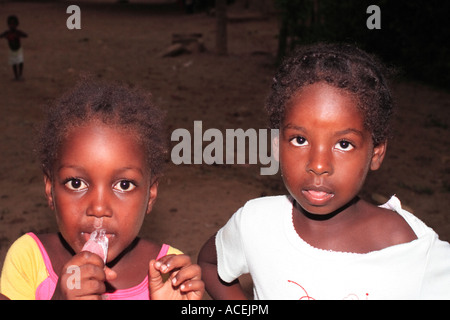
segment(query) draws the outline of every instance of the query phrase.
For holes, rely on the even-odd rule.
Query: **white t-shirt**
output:
[[[216,238],[216,244],[218,260],[218,271],[220,278],[226,282],[231,282],[243,274],[250,273],[253,281],[255,299],[407,299],[450,299],[450,243],[438,240],[438,235],[412,214],[402,209],[399,199],[392,197],[383,207],[396,211],[404,218],[419,238],[414,241],[363,254],[324,250],[313,247],[300,238],[294,228],[292,218],[293,204],[290,196],[276,196],[255,199],[248,202],[234,214],[223,228],[218,231]]]

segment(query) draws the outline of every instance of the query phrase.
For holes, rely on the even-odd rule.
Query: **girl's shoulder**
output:
[[[369,213],[367,220],[367,225],[369,228],[372,239],[376,241],[382,247],[387,247],[410,242],[418,238],[412,227],[399,212],[386,208],[373,205],[369,205],[368,209]]]
[[[68,260],[72,259],[73,252],[71,248],[61,239],[61,235],[57,233],[49,233],[45,234],[34,234],[38,238],[46,252],[51,262],[54,272],[59,276],[59,272]]]
[[[161,250],[162,249],[162,245],[152,241],[145,239],[139,238],[139,240],[136,246],[135,250],[135,254],[142,257],[142,259],[149,261],[156,258]]]
[[[153,259],[157,259],[163,256],[173,254],[183,254],[183,252],[178,249],[167,244],[160,244],[144,239],[140,239],[139,241],[139,245],[138,252],[141,254],[147,255],[148,261],[152,260]]]

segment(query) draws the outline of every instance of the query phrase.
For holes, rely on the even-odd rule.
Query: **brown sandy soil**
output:
[[[266,120],[263,105],[274,71],[274,57],[276,52],[278,23],[274,17],[259,21],[248,21],[228,24],[229,55],[225,57],[214,55],[215,19],[203,13],[187,15],[173,7],[151,6],[140,2],[136,5],[120,5],[110,1],[78,2],[81,9],[81,30],[67,30],[66,25],[68,2],[0,2],[0,22],[6,30],[6,16],[12,13],[18,14],[21,23],[20,28],[30,35],[23,42],[25,57],[24,82],[12,81],[12,70],[6,62],[0,63],[0,124],[2,129],[0,139],[0,268],[9,245],[18,237],[28,231],[39,233],[56,231],[54,218],[44,199],[42,175],[34,153],[35,126],[42,120],[42,109],[48,100],[56,97],[75,83],[80,72],[89,72],[103,79],[118,80],[145,88],[152,92],[156,103],[167,111],[168,135],[177,128],[186,128],[192,132],[194,120],[203,120],[203,129],[265,128]],[[450,156],[449,131],[450,93],[411,82],[395,83],[394,90],[399,109],[396,119],[396,138],[390,143],[388,155],[382,169],[370,176],[362,193],[366,199],[374,201],[396,194],[409,209],[437,232],[443,240],[450,241],[450,221],[448,213],[450,189]],[[284,190],[279,176],[260,176],[259,165],[175,165],[169,161],[160,185],[158,202],[142,228],[142,236],[177,247],[196,259],[202,245],[246,200],[264,195],[283,194]],[[196,52],[163,59],[158,55],[171,44],[172,33],[202,33],[207,52]],[[8,56],[6,41],[2,42],[0,52],[5,62]],[[248,14],[236,4],[230,11],[235,14]]]

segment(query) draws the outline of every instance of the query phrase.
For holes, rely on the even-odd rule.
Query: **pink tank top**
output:
[[[32,233],[28,233],[36,242],[42,255],[47,270],[48,276],[38,287],[35,294],[36,300],[50,300],[52,297],[58,281],[58,277],[54,271],[49,257],[43,245],[36,235]],[[133,287],[125,289],[119,289],[113,292],[104,294],[103,297],[106,300],[149,300],[148,276],[146,276],[144,280],[139,284]],[[156,259],[157,260],[166,255],[170,247],[170,246],[164,243]]]

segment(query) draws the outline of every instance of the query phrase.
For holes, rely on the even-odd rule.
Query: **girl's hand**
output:
[[[106,291],[105,282],[116,278],[116,273],[110,269],[105,267],[103,260],[97,255],[86,251],[82,251],[74,256],[63,268],[54,294],[52,299],[77,300],[102,300],[102,294]]]
[[[204,284],[201,278],[201,270],[199,266],[191,263],[190,257],[186,255],[169,255],[163,257],[157,261],[151,260],[149,264],[149,284],[150,298],[154,300],[201,300],[204,292]],[[168,274],[168,278],[165,282],[163,276]]]

